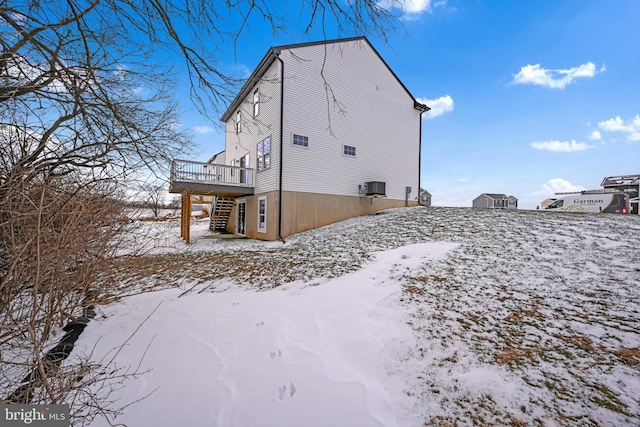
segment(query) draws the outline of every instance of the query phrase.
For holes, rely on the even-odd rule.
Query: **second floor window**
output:
[[[260,97],[259,88],[256,88],[253,94],[253,113],[254,117],[257,117],[259,113],[259,107],[260,107],[259,103]]]
[[[343,152],[345,155],[352,156],[356,157],[356,147],[352,146],[344,145],[343,148]]]
[[[309,143],[309,139],[307,136],[303,136],[295,134],[293,134],[293,142],[292,140],[293,145],[303,146],[304,147],[308,147]]]
[[[236,133],[240,133],[241,132],[241,128],[242,116],[241,111],[237,111],[236,116]]]
[[[257,171],[265,170],[270,168],[270,137],[267,137],[262,141],[257,144],[257,150],[256,148],[257,156]]]

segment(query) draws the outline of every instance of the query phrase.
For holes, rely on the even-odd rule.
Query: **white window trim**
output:
[[[257,217],[257,231],[261,233],[265,233],[267,232],[268,208],[267,200],[267,196],[260,196],[259,198],[258,196]],[[263,199],[264,201],[264,226],[265,227],[261,228],[260,223],[260,203]]]
[[[291,146],[296,147],[302,149],[309,149],[310,147],[310,139],[308,136],[292,132],[291,135],[291,142],[290,140]],[[307,146],[296,144],[294,144],[294,135],[296,135],[302,137],[306,137],[307,139]]]
[[[235,220],[236,222],[235,227],[236,233],[237,233],[242,236],[246,236],[247,212],[247,199],[236,199],[235,202],[236,211],[235,216]],[[238,205],[239,205],[244,203],[245,207],[245,232],[244,234],[240,234],[238,233],[239,225],[237,222],[238,218]]]
[[[272,151],[271,136],[269,136],[265,138],[257,143],[256,144],[256,173],[271,169],[272,159],[272,155],[271,157]],[[258,156],[258,148],[257,148],[259,144],[264,143],[268,138],[269,140],[269,167],[265,168],[264,163],[265,154],[264,151],[264,144],[263,147],[263,152],[262,156]],[[258,168],[258,164],[260,160],[261,158],[262,164],[262,168]]]
[[[342,155],[345,157],[352,158],[356,158],[357,156],[357,148],[356,146],[352,146],[347,144],[343,144],[342,147]],[[352,155],[348,154],[345,153],[345,148],[346,146],[351,147],[356,149],[356,154]]]
[[[241,110],[238,110],[236,113],[236,118],[235,122],[236,134],[237,134],[241,133],[242,123],[242,114]]]
[[[248,172],[250,168],[250,153],[247,153],[238,160],[237,163],[238,167],[240,167],[244,168],[240,170],[239,171],[240,174],[244,174],[245,178],[245,179],[248,183],[249,176]],[[245,165],[241,166],[242,162],[242,159],[245,159]],[[242,180],[242,178],[239,179]]]
[[[258,86],[254,89],[253,94],[253,117],[255,118],[259,115],[260,111],[260,93],[259,86]],[[257,94],[257,100],[256,97],[256,92]]]

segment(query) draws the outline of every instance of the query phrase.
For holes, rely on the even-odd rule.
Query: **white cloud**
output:
[[[49,64],[45,63],[33,63],[24,55],[15,55],[8,58],[4,68],[6,83],[19,86],[30,85],[43,82],[49,78]],[[50,90],[57,93],[66,93],[67,89],[62,81],[58,78],[54,78],[46,87]],[[74,70],[78,76],[87,75],[81,70]],[[64,66],[68,65],[61,59],[60,59]],[[67,67],[73,68],[71,65]],[[75,84],[79,84],[77,81]]]
[[[123,81],[125,80],[127,76],[130,72],[127,66],[123,64],[117,64],[115,69],[112,73],[118,80]]]
[[[636,116],[629,120],[630,121],[625,121],[620,118],[620,116],[604,121],[598,123],[598,125],[602,130],[610,132],[622,132],[627,134],[627,140],[632,141],[640,141],[640,115],[636,115]]]
[[[207,126],[194,126],[193,129],[196,133],[201,134],[205,134],[210,133],[214,131],[214,128]]]
[[[431,0],[405,0],[401,2],[403,5],[403,11],[407,14],[421,14],[426,11],[430,12],[431,8]]]
[[[530,144],[532,148],[543,151],[562,152],[567,152],[584,151],[595,146],[580,142],[576,142],[575,140],[567,141],[562,141],[550,140],[548,141],[533,142]]]
[[[591,140],[595,140],[597,141],[602,139],[601,133],[597,130],[593,130],[588,136],[588,139]]]
[[[527,65],[521,68],[520,72],[514,76],[512,84],[529,84],[542,86],[554,89],[562,89],[566,86],[572,83],[579,78],[591,78],[600,73],[605,71],[606,67],[602,66],[598,72],[595,65],[591,62],[586,63],[572,68],[554,70],[541,68],[540,64],[531,65]]]
[[[445,95],[433,100],[425,99],[421,98],[417,98],[417,101],[428,106],[432,109],[426,113],[422,116],[427,119],[432,119],[446,113],[454,110],[454,101],[451,96]]]
[[[416,19],[425,12],[431,13],[431,0],[383,0],[378,2],[378,6],[388,10],[395,8],[400,10],[403,18],[406,19]],[[446,1],[438,1],[436,6],[446,6]]]
[[[229,74],[233,75],[233,78],[240,79],[246,79],[250,77],[252,73],[248,67],[243,64],[238,63],[230,65],[224,67],[229,70]]]
[[[133,93],[138,96],[141,96],[147,92],[144,86],[139,86],[133,89],[132,90]]]
[[[550,179],[550,180],[541,186],[540,190],[533,193],[539,195],[546,196],[550,196],[556,193],[565,192],[575,192],[585,190],[585,187],[579,185],[575,185],[566,180],[559,178]]]

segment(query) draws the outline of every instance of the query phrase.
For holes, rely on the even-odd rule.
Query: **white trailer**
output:
[[[629,213],[629,194],[620,191],[602,190],[586,190],[578,193],[558,193],[564,195],[556,200],[545,208],[545,210],[552,211],[572,212],[583,213]]]

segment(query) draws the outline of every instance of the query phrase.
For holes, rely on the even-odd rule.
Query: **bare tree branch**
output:
[[[102,368],[87,362],[78,366],[51,371],[44,351],[52,335],[70,319],[84,316],[78,312],[87,294],[117,294],[117,284],[100,282],[100,272],[106,260],[115,255],[123,227],[125,188],[131,181],[160,182],[171,160],[190,148],[190,138],[179,126],[180,112],[175,101],[176,77],[175,61],[163,61],[167,54],[178,57],[190,79],[190,95],[198,111],[215,120],[233,100],[243,82],[221,66],[223,53],[237,53],[246,37],[256,31],[270,31],[274,37],[292,40],[308,37],[317,29],[327,38],[326,28],[332,27],[338,35],[369,35],[388,41],[388,34],[402,27],[391,7],[383,8],[377,0],[301,0],[294,4],[277,0],[76,0],[44,1],[0,0],[0,343],[2,347],[0,371],[0,394],[5,397],[15,390],[20,399],[44,402],[72,400],[73,411],[89,425],[94,416],[111,417],[108,394],[85,394],[84,387],[106,378]],[[321,73],[327,96],[327,107],[343,114],[346,110],[333,93],[323,65]],[[158,187],[150,190],[150,200],[157,204]],[[86,382],[75,380],[79,374],[93,380]],[[124,379],[127,373],[112,376]]]

